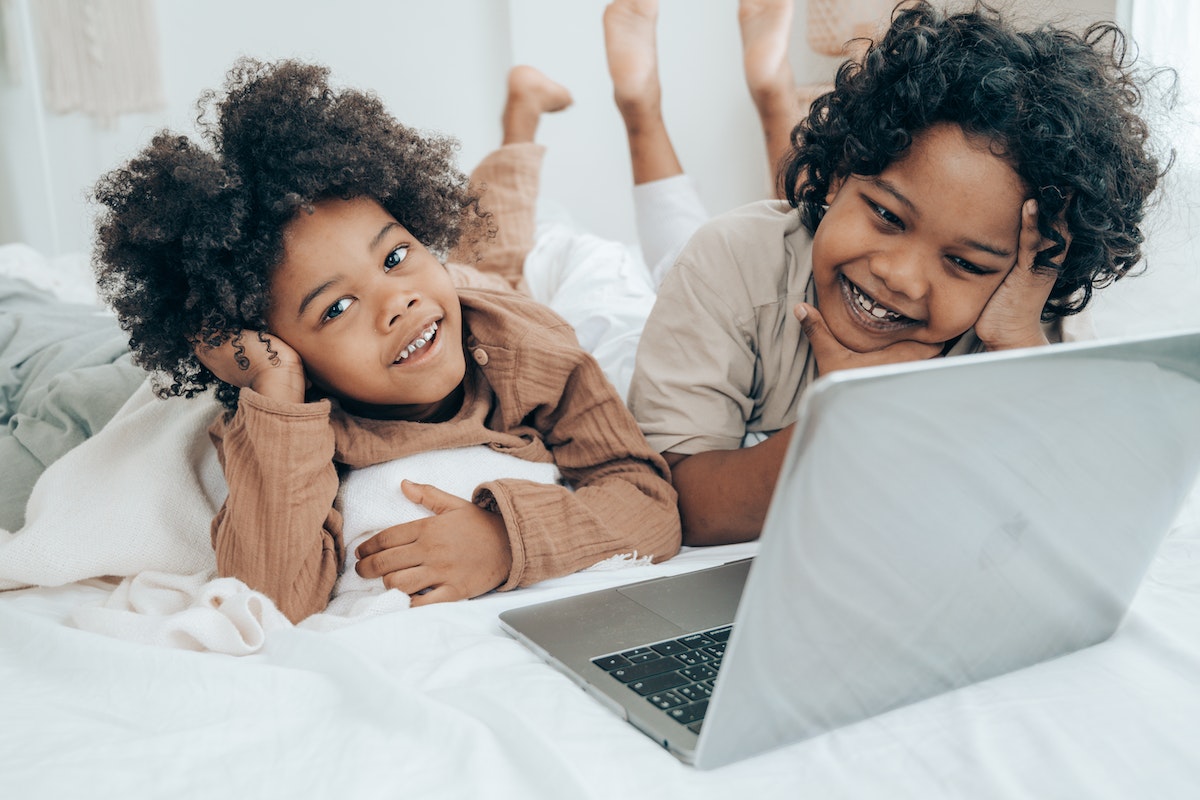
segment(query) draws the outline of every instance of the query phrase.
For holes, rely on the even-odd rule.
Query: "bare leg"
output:
[[[605,8],[603,19],[608,67],[614,88],[614,99],[626,127],[634,181],[635,185],[683,174],[683,170],[667,132],[661,109],[661,89],[657,68],[656,28],[658,9],[658,0],[615,0]]]
[[[570,92],[535,68],[521,65],[511,69],[508,78],[506,103],[502,115],[502,145],[484,158],[471,173],[471,185],[481,191],[480,208],[491,215],[492,235],[484,241],[463,241],[451,252],[447,267],[459,288],[523,289],[523,266],[525,258],[534,243],[536,209],[544,147],[535,143],[534,139],[541,115],[566,109],[572,102]]]
[[[804,87],[803,91],[796,85],[788,58],[793,12],[793,0],[739,0],[738,16],[742,40],[745,78],[763,129],[771,172],[775,173],[790,150],[791,129],[806,115],[810,103],[825,87]]]
[[[542,114],[560,111],[570,106],[573,100],[569,90],[550,79],[534,67],[519,65],[511,69],[508,76],[506,104],[502,116],[503,145],[534,142],[536,131]]]

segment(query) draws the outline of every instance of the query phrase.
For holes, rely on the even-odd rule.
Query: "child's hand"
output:
[[[1057,272],[1045,274],[1032,268],[1037,252],[1053,243],[1041,236],[1037,226],[1037,200],[1029,199],[1022,207],[1022,227],[1019,238],[1017,262],[987,303],[975,325],[975,331],[988,351],[1045,345],[1048,341],[1041,327],[1040,315],[1057,279]],[[1055,227],[1064,237],[1069,248],[1070,238],[1064,224],[1059,223]],[[1067,253],[1065,249],[1055,262],[1060,266]]]
[[[356,570],[363,578],[382,578],[386,587],[399,589],[409,595],[413,606],[471,598],[495,589],[507,579],[513,563],[508,534],[502,517],[430,485],[406,481],[400,486],[406,497],[432,511],[434,516],[384,529],[358,547]]]
[[[270,398],[286,402],[303,402],[307,385],[302,361],[298,353],[279,337],[263,332],[245,330],[215,349],[199,342],[194,345],[196,355],[203,365],[222,381],[238,387],[247,387]]]
[[[803,331],[809,342],[817,362],[817,372],[821,375],[849,368],[922,360],[934,357],[941,352],[941,345],[911,341],[904,341],[895,343],[876,351],[861,353],[846,348],[832,333],[816,308],[808,303],[799,303],[794,308],[794,314],[800,322]]]

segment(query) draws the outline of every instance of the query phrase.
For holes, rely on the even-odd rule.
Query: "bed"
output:
[[[153,398],[112,335],[112,322],[95,305],[81,259],[56,262],[18,245],[0,249],[0,374],[8,432],[1,449],[5,483],[15,493],[22,468],[38,472],[26,516],[0,534],[0,586],[14,587],[33,575],[37,586],[0,591],[0,793],[9,798],[256,797],[612,798],[819,797],[1194,797],[1200,782],[1200,484],[1177,517],[1120,630],[1102,645],[946,694],[716,771],[702,772],[683,765],[501,631],[496,616],[505,609],[637,580],[692,570],[752,555],[755,544],[689,549],[659,566],[621,558],[529,588],[411,610],[404,597],[381,597],[292,625],[246,587],[211,581],[206,514],[222,493],[201,432],[213,407],[201,399],[179,414]],[[1150,292],[1124,296],[1096,318],[1101,335],[1137,331],[1131,321],[1153,306],[1157,328],[1196,326],[1195,301],[1158,303]],[[31,438],[12,435],[38,422],[49,426]],[[33,316],[46,325],[21,328],[15,322]]]

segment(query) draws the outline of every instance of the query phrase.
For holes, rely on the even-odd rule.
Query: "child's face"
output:
[[[446,411],[465,375],[461,312],[456,290],[444,266],[374,199],[328,200],[316,203],[312,214],[301,211],[285,230],[283,260],[272,275],[267,319],[271,330],[299,353],[309,380],[320,389],[342,400],[351,410],[376,416],[410,419],[430,419]]]
[[[1016,261],[1022,204],[1029,193],[1010,163],[990,152],[984,139],[968,138],[959,126],[942,122],[917,135],[906,154],[872,178],[853,175],[832,184],[827,200],[829,207],[814,235],[812,260],[818,307],[834,336],[845,346],[857,352],[872,352],[905,339],[940,345],[969,330]]]

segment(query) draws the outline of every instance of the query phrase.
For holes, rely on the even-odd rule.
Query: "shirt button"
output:
[[[483,366],[487,365],[489,361],[488,353],[482,348],[475,348],[472,354],[474,359],[478,365]]]

